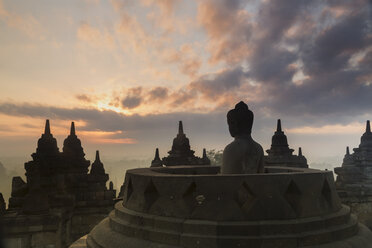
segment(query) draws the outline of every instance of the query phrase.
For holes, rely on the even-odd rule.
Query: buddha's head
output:
[[[250,135],[251,133],[253,122],[254,117],[253,112],[249,110],[247,104],[246,104],[242,101],[239,102],[239,103],[235,105],[235,108],[229,111],[227,115],[227,120],[229,128],[229,131],[232,137],[240,136],[245,135]]]

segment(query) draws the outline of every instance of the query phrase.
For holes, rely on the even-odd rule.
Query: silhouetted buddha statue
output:
[[[264,172],[263,160],[264,156],[263,148],[256,142],[252,139],[251,134],[253,119],[253,112],[249,110],[247,105],[242,101],[235,105],[234,109],[230,110],[227,115],[227,120],[231,136],[234,137],[234,141],[225,147],[223,154],[223,164],[221,169],[221,173],[230,174],[262,173]]]

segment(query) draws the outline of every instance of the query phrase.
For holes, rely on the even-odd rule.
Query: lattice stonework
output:
[[[196,186],[195,182],[192,182],[187,188],[184,193],[182,197],[189,210],[190,213],[194,210],[196,203],[195,204],[196,190]]]
[[[292,179],[289,184],[285,193],[284,192],[284,197],[295,213],[299,216],[301,212],[301,191],[296,184]]]
[[[156,188],[152,180],[150,180],[150,181],[146,187],[145,192],[144,190],[144,195],[146,207],[147,209],[151,208],[151,207],[158,198],[159,196],[158,190]]]
[[[237,191],[237,196],[236,200],[240,207],[244,212],[248,212],[248,211],[252,206],[255,201],[256,201],[256,197],[250,189],[246,182],[243,182]]]

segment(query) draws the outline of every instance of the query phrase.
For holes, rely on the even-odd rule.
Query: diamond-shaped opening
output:
[[[132,183],[131,178],[129,178],[126,190],[126,201],[127,203],[129,199],[133,192],[133,187]]]
[[[300,215],[301,211],[301,205],[300,207],[301,197],[301,192],[296,183],[292,180],[291,180],[284,195],[285,198],[291,207],[297,215]]]
[[[191,212],[192,212],[195,206],[196,187],[196,186],[195,182],[192,182],[188,187],[182,196],[183,199],[188,207],[190,211]]]
[[[240,207],[241,208],[245,208],[249,206],[255,199],[256,198],[252,191],[250,190],[248,185],[244,181],[237,191],[237,196],[236,200]]]
[[[330,207],[331,209],[332,205],[332,193],[330,188],[329,183],[327,179],[325,179],[323,185],[321,193],[329,208]]]
[[[151,179],[144,192],[144,195],[146,207],[148,210],[158,198],[159,194],[157,189],[156,188],[154,184]]]

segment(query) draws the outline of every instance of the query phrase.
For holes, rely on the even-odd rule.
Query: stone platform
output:
[[[197,247],[209,248],[222,247],[230,248],[235,247],[319,247],[328,248],[335,247],[372,248],[372,233],[364,226],[358,223],[348,207],[341,205],[335,189],[332,172],[300,168],[278,167],[268,167],[265,174],[220,175],[218,167],[208,166],[188,167],[176,167],[135,169],[127,171],[124,187],[123,201],[118,203],[108,217],[93,229],[87,238],[87,247],[121,247],[125,248],[160,247],[164,248]]]

